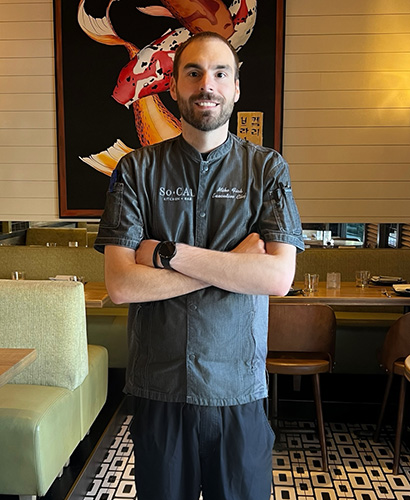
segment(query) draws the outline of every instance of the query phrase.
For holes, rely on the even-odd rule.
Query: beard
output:
[[[204,92],[191,97],[187,100],[182,98],[178,92],[177,95],[177,104],[182,118],[193,127],[201,131],[207,132],[215,130],[226,124],[229,120],[233,111],[235,102],[234,99],[229,102],[222,98],[217,98],[212,94]],[[198,100],[206,100],[213,101],[218,103],[217,109],[205,110],[198,109],[195,103]]]

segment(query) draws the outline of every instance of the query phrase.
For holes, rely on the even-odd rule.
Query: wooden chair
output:
[[[319,438],[322,456],[323,470],[328,472],[328,463],[325,434],[321,401],[319,374],[331,372],[333,365],[335,346],[335,338],[336,322],[334,312],[330,307],[324,304],[285,304],[271,303],[269,307],[268,354],[266,365],[269,373],[274,375],[281,374],[298,376],[305,375],[311,375],[313,379],[314,396],[316,408]]]
[[[388,374],[388,377],[381,410],[373,439],[377,442],[379,439],[385,411],[387,404],[394,375],[398,375],[401,377],[396,429],[396,433],[394,447],[393,474],[398,474],[400,455],[405,399],[406,393],[405,359],[410,353],[410,313],[407,313],[395,321],[388,331],[385,338],[381,354],[381,365]]]

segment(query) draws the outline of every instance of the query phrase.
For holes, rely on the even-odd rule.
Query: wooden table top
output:
[[[35,349],[9,348],[0,348],[0,387],[6,383],[34,361],[37,357],[37,353]]]
[[[270,296],[270,302],[307,303],[325,303],[329,305],[362,306],[410,306],[410,296],[397,295],[390,286],[370,286],[363,288],[356,287],[354,282],[341,282],[341,289],[327,289],[325,282],[319,284],[318,292],[301,294],[283,297],[279,296]],[[86,307],[93,308],[103,308],[105,304],[109,301],[109,295],[103,282],[89,282],[85,284],[85,295]],[[304,283],[295,281],[293,289],[303,289]],[[387,295],[382,292],[386,291]]]
[[[320,282],[317,292],[301,294],[283,297],[275,296],[270,297],[270,302],[287,302],[289,303],[297,301],[297,303],[324,303],[330,305],[361,306],[410,306],[410,296],[397,295],[393,290],[391,286],[377,286],[373,285],[363,288],[356,287],[354,282],[341,282],[341,289],[326,289],[326,282]],[[296,289],[303,289],[305,283],[299,282],[295,282],[293,288]]]
[[[84,287],[86,307],[93,308],[102,308],[109,300],[109,296],[105,286],[105,282],[87,282]]]

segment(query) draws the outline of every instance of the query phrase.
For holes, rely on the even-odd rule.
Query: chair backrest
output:
[[[269,308],[268,351],[284,352],[313,353],[311,352],[327,354],[331,362],[334,360],[335,346],[336,318],[333,309],[325,304],[292,304],[270,303]]]
[[[393,369],[394,362],[400,359],[405,358],[410,354],[410,312],[397,319],[389,329],[386,335],[381,354],[381,364],[387,371],[392,371]]]
[[[88,374],[88,358],[84,290],[83,283],[75,282],[36,281],[26,280],[22,281],[0,280],[0,347],[15,348],[37,348],[37,358],[33,363],[12,379],[11,383],[58,386],[73,390],[80,385]]]
[[[84,228],[60,228],[34,227],[27,229],[26,238],[26,245],[46,245],[46,243],[55,243],[59,246],[68,246],[69,241],[77,241],[79,246],[87,246],[87,230]]]

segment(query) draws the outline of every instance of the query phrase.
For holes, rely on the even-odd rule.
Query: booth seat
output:
[[[87,433],[106,401],[108,376],[108,354],[104,347],[97,345],[87,345],[87,340],[84,289],[80,282],[29,281],[0,280],[0,347],[15,348],[36,348],[37,359],[0,389],[0,494],[18,495],[25,500],[45,495],[53,482],[58,477],[74,450]]]

